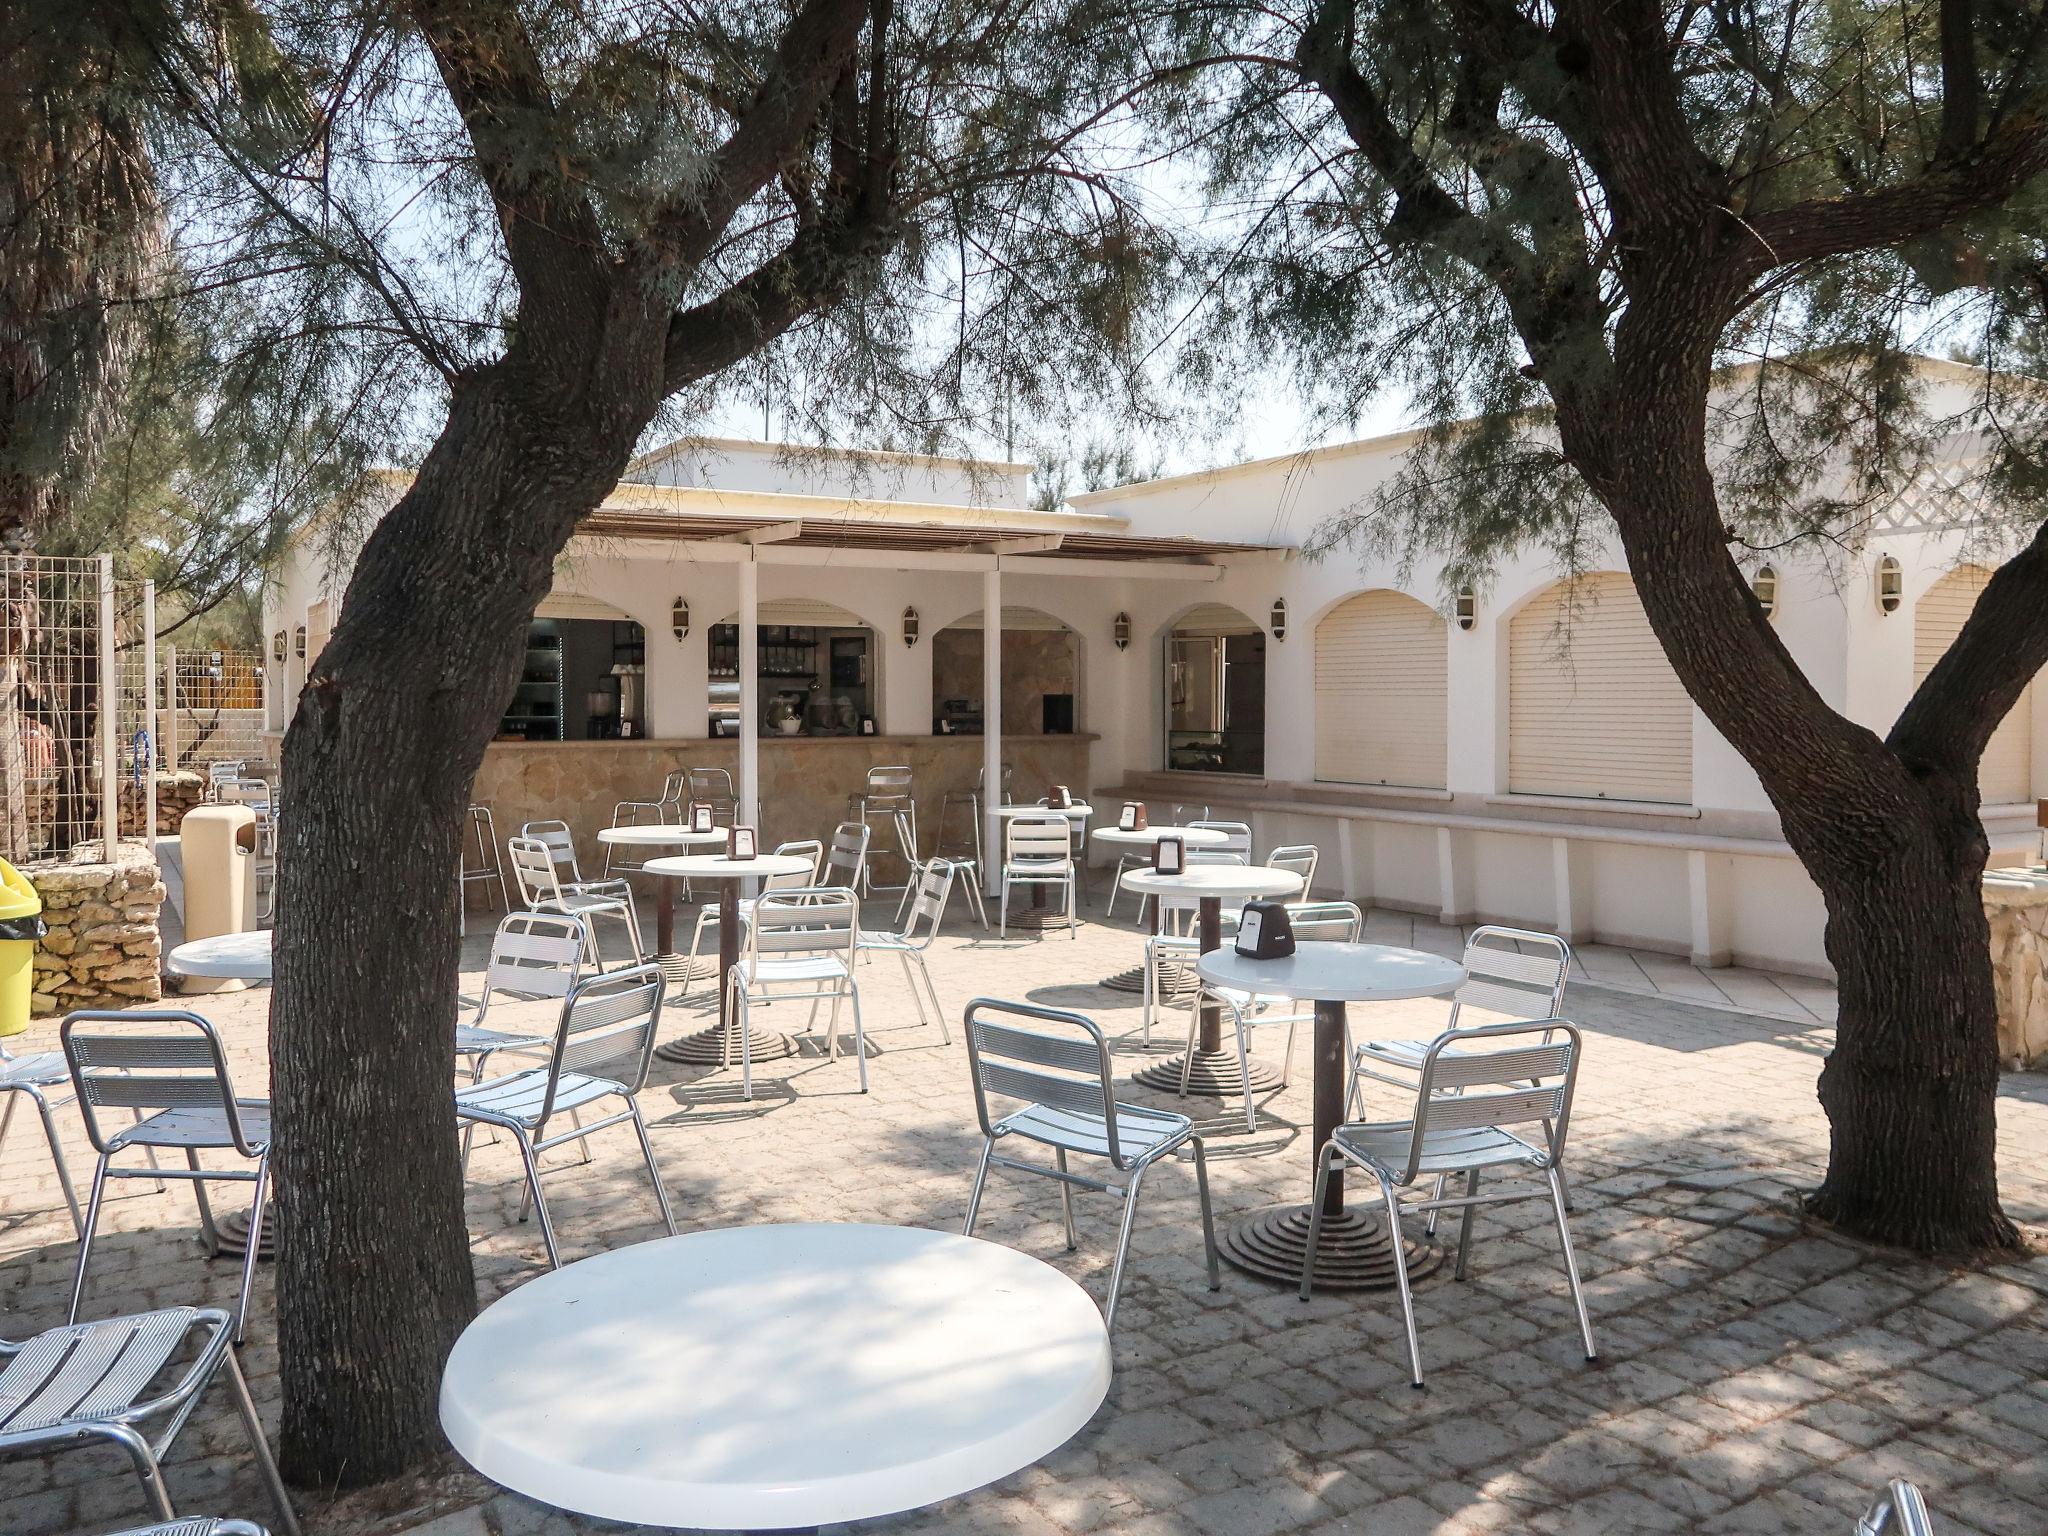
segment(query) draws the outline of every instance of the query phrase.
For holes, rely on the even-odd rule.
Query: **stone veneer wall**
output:
[[[161,999],[161,945],[159,918],[165,891],[149,844],[122,842],[114,863],[52,862],[22,866],[41,897],[49,930],[34,953],[31,1013],[46,1014],[82,1007],[118,1007]]]
[[[203,801],[204,775],[190,771],[158,772],[156,779],[157,806],[155,833],[161,836],[172,836],[178,833],[185,814]],[[141,824],[144,814],[144,796],[131,779],[123,782],[120,792],[121,836],[139,838],[142,834]]]
[[[1997,869],[1985,875],[1984,900],[1991,927],[1991,945],[1998,1010],[1998,1047],[2001,1060],[2007,1067],[2028,1068],[2048,1060],[2048,872]]]
[[[603,865],[597,831],[612,824],[614,807],[619,801],[655,799],[667,772],[686,767],[720,767],[737,775],[737,741],[683,740],[533,744],[496,742],[488,748],[473,791],[475,802],[490,807],[501,842],[529,820],[563,819],[571,828],[588,877]],[[869,766],[908,764],[915,774],[920,839],[928,851],[937,842],[940,799],[947,789],[972,790],[982,762],[981,737],[764,738],[760,751],[763,844],[807,838],[826,839],[846,814],[846,797],[860,789]],[[1006,738],[1003,759],[1015,767],[1015,792],[1020,799],[1037,799],[1053,783],[1065,783],[1079,796],[1088,791],[1091,736]],[[968,834],[963,814],[947,830],[955,843]]]

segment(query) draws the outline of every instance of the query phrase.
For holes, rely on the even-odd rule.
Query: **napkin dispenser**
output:
[[[713,808],[707,804],[700,804],[690,807],[690,832],[699,834],[710,833],[713,829]]]
[[[1123,831],[1136,831],[1148,829],[1147,809],[1143,802],[1124,802],[1119,815],[1118,828]]]
[[[1280,901],[1258,900],[1246,904],[1242,909],[1235,944],[1236,952],[1248,958],[1264,960],[1282,958],[1296,953],[1296,941],[1286,907]]]
[[[758,856],[758,837],[755,827],[744,825],[734,825],[728,830],[727,857],[734,861],[751,860]]]
[[[1071,808],[1073,803],[1069,787],[1062,784],[1054,784],[1045,800],[1049,808],[1063,811]]]
[[[1168,875],[1180,875],[1186,870],[1186,847],[1184,838],[1176,835],[1168,835],[1157,838],[1153,848],[1153,868],[1155,872]]]

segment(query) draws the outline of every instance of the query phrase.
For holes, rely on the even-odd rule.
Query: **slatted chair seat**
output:
[[[545,1048],[550,1041],[544,1035],[520,1034],[467,1025],[457,1025],[455,1033],[455,1050],[457,1055],[483,1056],[500,1051],[514,1051]]]
[[[753,983],[764,984],[810,982],[828,982],[845,978],[849,974],[846,965],[836,957],[820,956],[779,958],[765,955],[755,967],[750,979]]]
[[[61,1052],[47,1051],[0,1060],[0,1088],[16,1085],[55,1086],[68,1081],[69,1071]]]
[[[224,1147],[231,1144],[227,1115],[220,1109],[204,1105],[165,1110],[109,1138],[109,1152],[125,1147],[188,1148]],[[270,1137],[271,1106],[267,1099],[236,1098],[236,1111],[249,1145],[259,1149],[267,1147]]]
[[[160,1526],[145,1529],[185,1536],[263,1536],[258,1526],[203,1518],[180,1521],[170,1503],[160,1465],[211,1381],[224,1376],[287,1535],[299,1536],[298,1525],[272,1459],[232,1345],[234,1319],[218,1308],[171,1307],[144,1313],[58,1327],[18,1344],[0,1343],[0,1455],[41,1455],[53,1451],[97,1446],[121,1449],[128,1457]]]
[[[466,1117],[512,1127],[534,1128],[541,1121],[543,1109],[548,1105],[548,1069],[536,1068],[460,1087],[456,1091],[458,1112]],[[552,1102],[554,1112],[566,1112],[624,1092],[623,1086],[616,1081],[565,1072],[558,1080]]]
[[[4,1100],[4,1109],[0,1109],[0,1147],[4,1147],[16,1108],[23,1097],[32,1101],[41,1121],[47,1148],[76,1231],[83,1237],[84,1220],[52,1112],[52,1103],[43,1091],[69,1082],[69,1068],[61,1052],[37,1052],[15,1058],[0,1045],[0,1100]]]
[[[1426,1132],[1417,1166],[1418,1175],[1429,1176],[1520,1162],[1540,1167],[1546,1156],[1544,1150],[1500,1128],[1480,1127]],[[1340,1125],[1332,1138],[1354,1158],[1383,1166],[1398,1165],[1406,1158],[1412,1135],[1412,1124],[1405,1122]]]
[[[999,1121],[993,1129],[998,1138],[1015,1134],[1052,1147],[1099,1157],[1109,1156],[1107,1127],[1104,1117],[1034,1104]],[[1175,1149],[1193,1135],[1193,1121],[1187,1116],[1121,1102],[1117,1106],[1117,1136],[1120,1149],[1129,1157],[1155,1158]]]

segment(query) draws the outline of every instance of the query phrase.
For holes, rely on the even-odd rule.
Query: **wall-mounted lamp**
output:
[[[921,635],[921,620],[916,608],[907,606],[903,611],[901,622],[901,632],[905,647],[914,647]]]
[[[1284,598],[1276,598],[1271,606],[1270,615],[1270,628],[1275,641],[1284,641],[1287,629],[1287,610]]]
[[[306,658],[307,642],[307,630],[305,625],[298,625],[294,633],[294,647],[296,656],[300,659]]]
[[[273,637],[272,649],[273,659],[282,662],[286,656],[286,635],[283,629],[276,631]]]
[[[1760,567],[1753,578],[1752,586],[1754,595],[1766,619],[1774,617],[1778,602],[1779,592],[1778,575],[1773,567],[1767,564]]]
[[[1901,563],[1893,556],[1887,554],[1880,557],[1876,569],[1876,594],[1878,605],[1882,613],[1889,614],[1897,610],[1901,605],[1903,597],[1903,573]]]
[[[1128,613],[1120,611],[1114,616],[1112,624],[1112,637],[1117,648],[1121,651],[1127,649],[1130,643],[1132,631],[1132,622]]]
[[[1469,631],[1476,626],[1476,591],[1469,586],[1459,588],[1454,596],[1454,619],[1459,629]]]
[[[690,609],[685,599],[679,596],[673,600],[671,608],[671,622],[672,632],[677,642],[686,639],[690,630]]]

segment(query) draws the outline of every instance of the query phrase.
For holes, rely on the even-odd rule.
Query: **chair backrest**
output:
[[[993,1136],[997,1116],[991,1115],[990,1095],[1101,1121],[1105,1148],[1115,1167],[1127,1167],[1120,1145],[1110,1057],[1102,1031],[1092,1020],[1078,1013],[1023,1003],[976,997],[964,1011],[964,1031],[979,1124],[984,1136]],[[1029,1020],[1034,1028],[1003,1020]]]
[[[1934,1536],[1935,1528],[1924,1496],[1915,1484],[1905,1478],[1892,1478],[1887,1487],[1859,1520],[1855,1528],[1855,1536]]]
[[[1056,873],[1071,865],[1072,843],[1068,819],[1062,814],[1053,813],[1045,815],[1022,815],[1008,818],[1005,832],[1006,862],[1012,864],[1024,863]]]
[[[1301,875],[1303,882],[1302,892],[1305,897],[1313,891],[1314,876],[1319,859],[1319,849],[1313,845],[1290,845],[1271,850],[1265,862],[1266,867],[1287,871]]]
[[[245,1157],[258,1155],[242,1124],[225,1055],[214,1025],[199,1015],[181,1010],[123,1012],[80,1009],[66,1015],[60,1026],[60,1038],[90,1143],[101,1154],[127,1121],[104,1134],[97,1113],[102,1109],[150,1113],[181,1108],[221,1112],[228,1139],[203,1145],[231,1146]]]
[[[546,847],[557,871],[558,877],[564,877],[571,883],[580,883],[581,877],[572,833],[567,823],[559,820],[531,821],[523,824],[520,835],[539,842]]]
[[[856,892],[846,887],[814,885],[762,893],[750,913],[746,951],[742,962],[746,976],[754,976],[763,955],[773,958],[828,954],[841,958],[851,971],[858,939],[859,904]]]
[[[910,947],[921,949],[928,947],[937,936],[956,873],[956,866],[949,861],[937,860],[923,865],[916,878],[914,891],[898,939]],[[924,932],[919,938],[921,924]]]
[[[553,855],[547,844],[540,840],[521,835],[507,839],[508,862],[518,886],[522,900],[530,910],[544,901],[554,901],[560,898],[560,884]]]
[[[1453,1006],[1448,1025],[1459,1028],[1463,1008],[1470,1007],[1521,1019],[1555,1017],[1561,1010],[1571,962],[1570,946],[1560,937],[1541,932],[1489,924],[1473,930],[1461,959],[1468,976],[1452,995]]]
[[[908,802],[912,794],[914,777],[912,768],[905,765],[872,766],[866,773],[864,795],[870,809],[885,809],[895,802]]]
[[[675,825],[686,821],[687,770],[673,770],[666,774],[658,798],[648,802],[620,802],[615,805],[612,826],[642,825],[642,812],[652,812],[651,825]]]
[[[1421,1062],[1417,1102],[1405,1174],[1399,1182],[1413,1182],[1427,1135],[1492,1128],[1505,1130],[1547,1121],[1547,1149],[1540,1168],[1560,1162],[1566,1138],[1580,1049],[1578,1027],[1558,1017],[1545,1019],[1447,1030],[1432,1041]]]
[[[715,824],[730,825],[736,815],[737,803],[730,772],[721,768],[692,768],[685,771],[689,806],[704,804],[711,808]]]
[[[825,885],[857,889],[863,872],[872,834],[871,826],[864,821],[841,822],[834,830],[819,882]],[[898,821],[904,820],[899,812]]]
[[[529,912],[513,912],[501,919],[494,935],[478,1009],[468,1022],[481,1023],[494,995],[502,994],[513,1002],[566,997],[575,987],[586,942],[586,929],[581,918]]]
[[[1013,791],[1015,768],[1013,763],[1006,762],[1001,765],[1000,776],[1000,797],[998,804],[1007,804]],[[975,786],[977,793],[986,789],[986,769],[984,764],[976,773]]]
[[[1297,940],[1308,942],[1359,942],[1363,928],[1363,912],[1357,904],[1346,901],[1300,901],[1286,904],[1291,927]]]
[[[1200,819],[1187,823],[1190,828],[1219,832],[1225,835],[1226,842],[1207,845],[1205,852],[1225,852],[1241,855],[1245,862],[1249,863],[1253,850],[1252,829],[1247,822]]]
[[[551,1063],[547,1091],[539,1118],[543,1124],[552,1111],[562,1073],[571,1072],[616,1081],[632,1094],[644,1087],[653,1051],[666,987],[658,965],[649,963],[588,978],[569,991],[565,1000]]]
[[[818,882],[818,873],[825,845],[817,838],[780,843],[774,850],[775,855],[807,858],[810,864],[809,871],[763,877],[761,883],[761,891],[813,888]]]

